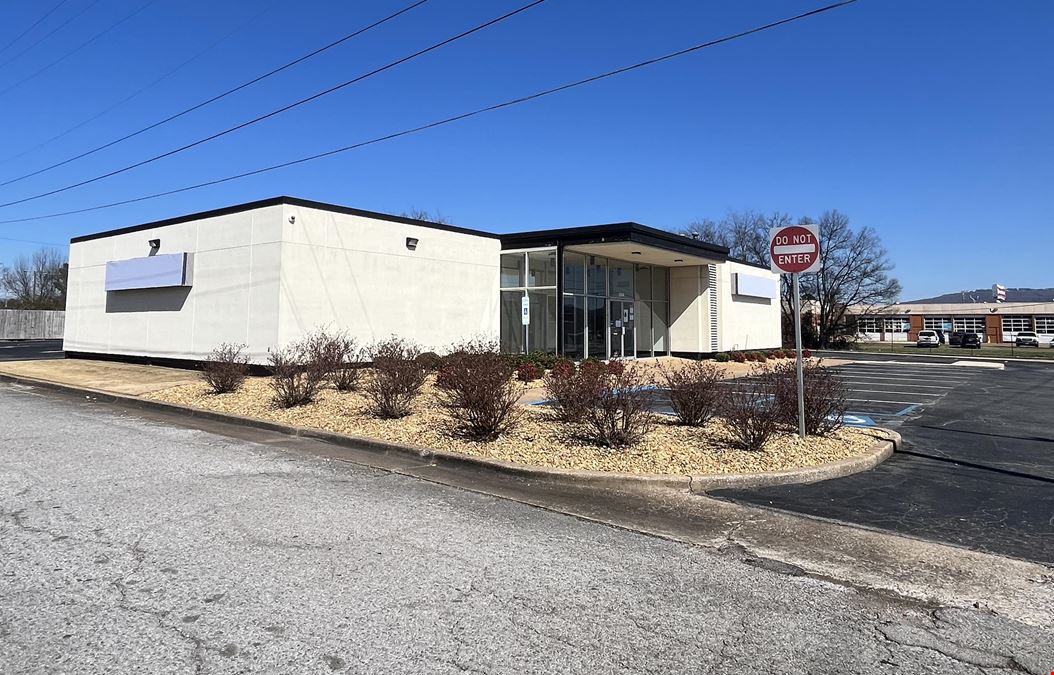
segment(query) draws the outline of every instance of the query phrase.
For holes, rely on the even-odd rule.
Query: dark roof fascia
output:
[[[730,262],[734,262],[740,264],[765,270],[771,271],[771,266],[757,263],[738,258],[729,257],[726,259]]]
[[[727,259],[728,249],[718,245],[696,240],[633,222],[625,222],[579,227],[521,232],[501,235],[502,249],[527,248],[561,245],[576,245],[630,241],[644,245],[691,255],[697,255],[723,260]]]
[[[496,239],[501,237],[492,233],[389,214],[358,209],[315,201],[286,196],[279,196],[271,198],[205,211],[125,227],[71,238],[70,244],[125,234],[193,221],[229,215],[246,211],[285,204],[340,213],[458,233]]]

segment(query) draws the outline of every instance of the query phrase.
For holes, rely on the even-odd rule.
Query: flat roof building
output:
[[[68,294],[64,349],[69,354],[200,361],[221,343],[245,344],[253,363],[265,363],[268,350],[288,343],[319,327],[344,331],[364,344],[395,334],[435,351],[475,335],[495,336],[507,352],[545,351],[575,358],[629,358],[669,354],[694,356],[735,349],[780,347],[779,278],[766,269],[728,258],[728,249],[631,222],[507,234],[498,234],[288,197],[279,197],[73,238],[70,245]]]
[[[1009,343],[1014,341],[1018,332],[1035,331],[1043,342],[1054,340],[1054,302],[994,302],[937,303],[908,303],[892,305],[881,310],[861,309],[851,312],[857,334],[860,339],[875,341],[916,341],[920,330],[931,329],[951,333],[956,331],[980,333],[988,343]]]

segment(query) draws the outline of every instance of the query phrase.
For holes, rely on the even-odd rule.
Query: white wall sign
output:
[[[530,324],[530,304],[529,299],[525,294],[521,299],[521,315],[522,325],[527,326]]]

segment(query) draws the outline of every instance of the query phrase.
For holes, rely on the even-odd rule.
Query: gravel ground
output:
[[[623,450],[608,450],[580,440],[583,428],[553,420],[545,407],[522,406],[523,417],[516,427],[495,441],[483,443],[464,440],[451,433],[449,419],[438,405],[429,383],[410,416],[397,420],[380,420],[369,415],[364,399],[356,393],[342,394],[327,389],[312,405],[283,410],[273,407],[267,378],[250,378],[239,392],[222,395],[210,394],[203,382],[178,386],[144,395],[150,399],[335,432],[525,464],[556,468],[641,474],[749,473],[807,467],[863,454],[875,439],[865,431],[845,428],[826,438],[810,437],[803,442],[792,434],[782,434],[769,443],[761,453],[735,450],[720,420],[702,428],[681,427],[663,417],[639,445]]]

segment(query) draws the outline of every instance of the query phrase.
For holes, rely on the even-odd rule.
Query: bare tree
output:
[[[869,313],[879,313],[897,300],[901,290],[899,282],[890,276],[893,266],[876,232],[868,226],[856,231],[851,227],[848,217],[836,210],[824,212],[819,221],[821,244],[821,267],[819,273],[803,274],[800,280],[803,303],[815,308],[803,323],[803,341],[810,346],[826,347],[845,330],[848,311],[851,306]],[[730,257],[754,264],[769,266],[769,232],[770,228],[790,225],[793,221],[788,214],[776,212],[766,217],[758,211],[747,210],[739,212],[731,212],[719,222],[707,219],[692,222],[680,232],[688,236],[728,247]],[[793,335],[793,316],[790,277],[782,274],[781,287],[784,335]],[[799,224],[814,223],[810,218],[801,218]]]
[[[43,248],[28,256],[19,256],[10,267],[6,267],[0,275],[0,288],[8,298],[5,304],[12,308],[31,309],[65,309],[68,268],[65,258],[55,249]]]
[[[402,217],[434,223],[449,225],[453,224],[449,219],[438,211],[434,215],[423,209],[412,208],[407,211],[405,211],[400,214]]]
[[[848,217],[836,210],[824,212],[818,223],[821,243],[820,268],[816,273],[801,275],[801,290],[803,298],[813,301],[816,308],[814,317],[818,346],[825,347],[845,331],[848,310],[854,307],[854,313],[879,313],[900,299],[901,287],[899,281],[889,275],[894,266],[874,229],[867,226],[855,231],[851,226]],[[784,311],[790,313],[789,293],[784,292]]]
[[[730,257],[750,263],[768,266],[769,262],[769,228],[791,224],[791,219],[789,215],[777,212],[767,216],[757,211],[730,211],[719,223],[706,219],[690,223],[681,233],[687,236],[727,247],[730,251]]]

